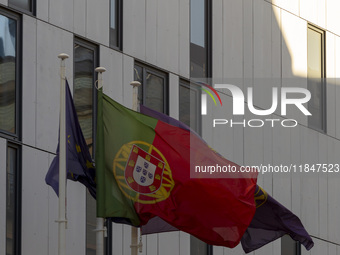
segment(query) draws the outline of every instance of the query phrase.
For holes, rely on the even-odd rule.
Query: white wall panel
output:
[[[85,254],[86,244],[86,190],[85,186],[78,182],[67,181],[67,207],[68,227],[66,231],[67,240],[66,243],[66,248],[69,254]]]
[[[171,73],[169,75],[169,116],[174,117],[172,118],[178,119],[179,117],[179,78],[178,76]]]
[[[308,172],[309,171],[301,173],[301,219],[302,223],[306,226],[308,233],[312,235],[318,235],[319,233],[319,195],[319,187],[318,176],[316,173]],[[305,127],[301,127],[301,165],[307,164],[310,166],[315,163],[319,163],[318,137],[318,133],[316,131],[309,129]]]
[[[149,234],[151,235],[146,235],[146,254],[149,255],[158,255],[158,236],[160,235],[156,234]]]
[[[59,219],[58,218],[58,197],[55,192],[51,187],[47,185],[48,189],[48,249],[49,253],[48,254],[52,255],[57,254],[58,248],[58,223],[54,222]],[[49,154],[48,157],[48,165],[50,166],[51,163],[55,156],[55,154]]]
[[[112,223],[112,248],[114,251],[115,252],[114,255],[122,255],[123,253],[123,225],[121,224]]]
[[[179,53],[179,41],[178,37],[179,31],[179,1],[158,0],[158,8],[157,15],[158,13],[157,42],[157,65],[165,69],[173,72],[178,73]]]
[[[339,80],[340,74],[340,37],[336,36],[335,37],[335,58],[336,56],[335,65],[335,77],[337,77],[336,81],[335,92],[336,98],[339,99],[340,97],[340,78]],[[340,100],[336,100],[335,106],[336,108],[336,113],[335,111],[336,117],[336,138],[340,139]]]
[[[129,57],[130,56],[123,55],[123,83],[122,87],[123,93],[123,101],[125,106],[130,107],[132,106],[132,96],[133,90],[131,85],[130,84],[134,79],[134,62],[133,58]]]
[[[179,255],[189,255],[190,253],[190,235],[184,232],[180,231],[180,236],[179,234],[180,241],[179,239],[180,245],[180,251]]]
[[[145,18],[146,20],[145,13],[145,0],[133,0],[124,2],[123,15],[123,49],[124,53],[145,61],[145,49],[146,35]]]
[[[146,13],[145,20],[146,18],[146,23],[145,30],[146,28],[145,47],[145,60],[149,63],[156,65],[157,63],[157,44],[158,22],[158,11],[157,13],[159,1],[157,0],[147,0],[146,3]]]
[[[338,195],[340,191],[340,179],[339,174],[328,174],[328,240],[335,243],[340,244],[340,223],[338,219],[339,215],[340,205],[340,196]],[[334,146],[330,145],[330,149],[332,149],[336,154],[334,158],[338,164],[339,162],[340,142],[337,140],[333,140],[333,145]]]
[[[226,0],[223,3],[223,38],[221,38],[223,41],[223,51],[219,54],[223,54],[223,78],[243,78],[243,6],[242,1]]]
[[[6,157],[7,153],[6,140],[1,138],[0,139],[0,231],[0,254],[5,254],[6,252],[6,178],[6,165],[7,159]]]
[[[326,94],[327,110],[327,134],[331,135],[331,136],[335,137],[336,133],[336,76],[336,72],[335,68],[336,58],[335,37],[333,33],[326,32],[326,73],[327,77],[326,90],[327,96]]]
[[[36,93],[37,93],[36,89],[37,61],[37,24],[36,19],[26,15],[23,15],[23,51],[22,59],[23,63],[22,68],[22,94],[23,92],[22,101],[22,137],[23,143],[33,146],[35,146],[36,142]]]
[[[327,173],[319,172],[321,173],[317,173],[317,174],[319,178],[318,184],[319,190],[319,237],[325,240],[327,240],[328,234],[328,204],[327,200],[328,194],[328,182]],[[326,135],[319,133],[318,136],[318,145],[319,155],[318,162],[319,164],[323,164],[328,163],[328,138]]]
[[[326,0],[300,0],[300,17],[301,17],[323,28],[327,27],[326,26]]]
[[[299,172],[298,168],[295,173],[292,173],[292,192],[291,190],[292,196],[292,206],[291,211],[296,215],[301,218],[301,178],[303,178],[303,175],[299,173]],[[291,138],[290,136],[291,143],[291,163],[297,166],[301,164],[301,147],[300,149],[301,141],[301,137],[300,133],[301,131],[301,127],[300,125],[295,128],[291,128]]]
[[[53,24],[64,29],[71,31],[73,31],[73,23],[74,15],[73,11],[74,7],[73,0],[63,0],[53,1],[53,0],[49,2],[49,23]]]
[[[47,21],[49,20],[49,0],[36,0],[36,14],[37,18],[42,20]]]
[[[123,225],[123,236],[122,234],[123,242],[123,255],[130,255],[131,253],[130,244],[131,246],[131,227],[127,225]]]
[[[7,7],[8,3],[8,0],[0,0],[0,4],[6,5]]]
[[[299,15],[299,1],[295,0],[268,0],[270,3],[270,1],[275,5],[292,13],[296,15]]]
[[[86,37],[90,39],[100,43],[106,46],[109,46],[109,9],[110,11],[109,4],[109,0],[97,0],[95,1],[91,0],[87,0],[86,9],[87,13],[86,20]]]
[[[212,70],[212,74],[215,79],[219,79],[223,77],[223,53],[222,55],[224,45],[223,44],[223,9],[224,1],[222,0],[214,0],[216,1],[212,1],[212,7],[213,11],[212,22],[213,31],[212,36],[212,64],[213,68]]]
[[[243,74],[244,81],[243,88],[244,94],[246,94],[246,88],[248,87],[252,87],[253,85],[253,74],[254,70],[253,63],[254,53],[253,49],[254,45],[253,40],[254,40],[253,33],[253,17],[254,13],[253,8],[254,1],[244,0],[243,1],[243,69],[244,67]],[[223,34],[223,31],[221,31],[221,34]]]
[[[272,30],[271,29],[271,20],[272,6],[266,2],[262,0],[254,0],[253,3],[254,34],[253,32],[254,38],[253,47],[254,57],[253,62],[254,72],[253,95],[253,104],[263,109],[269,109],[272,105],[272,91],[271,87],[273,86],[271,79],[271,62],[272,58],[271,53],[271,34]]]
[[[272,165],[275,167],[286,166],[286,167],[290,166],[291,162],[291,155],[290,153],[291,149],[290,132],[291,132],[290,128],[284,127],[278,125],[273,128],[273,161]],[[287,172],[280,172],[276,173],[276,171],[273,175],[273,197],[282,204],[289,209],[291,209],[291,202],[292,204],[291,195],[292,190],[291,183],[291,173]]]
[[[313,240],[315,244],[314,243],[314,247],[310,250],[310,254],[313,255],[328,254],[328,244],[325,242],[319,239],[314,238]]]
[[[60,81],[60,60],[56,57],[61,53],[66,53],[70,55],[70,57],[66,62],[66,72],[70,84],[72,85],[73,63],[73,35],[65,31],[49,25],[41,21],[37,21],[37,47],[39,50],[37,53],[37,116],[39,116],[36,121],[36,144],[38,147],[51,152],[55,152],[57,146],[59,119],[59,109]]]
[[[287,87],[298,87],[307,88],[307,60],[307,22],[285,11],[282,11],[282,72],[283,82],[282,86]],[[300,123],[307,126],[307,118],[297,107],[293,106],[287,106],[287,117],[295,119]]]
[[[327,29],[332,32],[338,35],[340,35],[340,26],[338,25],[340,22],[340,18],[338,10],[340,9],[340,2],[337,0],[327,0],[326,8],[327,13],[326,17],[327,21]]]
[[[74,4],[73,13],[73,32],[77,34],[85,37],[86,35],[86,9],[87,7],[86,0],[73,0],[73,6]]]
[[[179,0],[179,21],[178,25],[179,29],[179,46],[178,71],[179,75],[180,75],[186,78],[190,78],[190,25],[189,27],[190,21],[189,15],[190,7],[190,0]]]
[[[281,21],[281,9],[277,7],[273,6],[272,7],[272,13],[271,28],[272,32],[271,39],[271,50],[272,58],[271,65],[272,77],[274,78],[275,84],[275,86],[279,86],[280,84],[276,84],[278,82],[280,83],[280,80],[277,80],[277,78],[281,78],[281,69],[282,59],[281,52],[282,42]]]
[[[45,181],[45,176],[49,166],[48,157],[47,153],[29,147],[23,146],[22,151],[22,237],[22,255],[41,254],[48,254],[48,189],[49,189]]]
[[[175,232],[161,233],[158,236],[158,243],[159,247],[157,248],[159,249],[158,251],[160,255],[167,255],[180,254],[179,239],[179,231],[173,231]]]
[[[101,46],[100,49],[100,66],[106,67],[106,72],[104,72],[102,76],[103,78],[103,89],[104,93],[119,103],[123,103],[123,85],[124,87],[123,80],[123,55],[120,53],[107,47]],[[124,86],[132,86],[128,84],[132,81],[132,80]]]

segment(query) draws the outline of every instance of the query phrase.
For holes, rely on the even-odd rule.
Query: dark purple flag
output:
[[[95,198],[96,196],[95,171],[90,153],[81,130],[71,94],[67,80],[66,81],[66,94],[65,96],[66,106],[66,164],[67,178],[71,180],[80,182],[87,187],[91,195]],[[58,144],[56,157],[53,160],[45,178],[46,183],[53,188],[57,195],[59,194],[59,144]]]
[[[241,243],[244,250],[247,253],[257,249],[268,243],[273,241],[287,234],[294,240],[299,242],[304,245],[307,250],[309,250],[313,247],[314,243],[302,224],[299,218],[269,195],[261,188],[258,185],[255,192],[255,199],[257,208],[254,217],[242,238]]]

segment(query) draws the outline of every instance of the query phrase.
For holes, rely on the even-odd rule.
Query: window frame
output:
[[[123,1],[121,0],[115,0],[116,2],[116,18],[117,34],[118,38],[117,39],[117,44],[119,45],[115,45],[111,43],[112,34],[113,34],[111,30],[111,19],[112,21],[111,12],[111,8],[112,0],[110,0],[109,5],[110,10],[109,21],[109,44],[110,48],[117,50],[122,51],[123,39]]]
[[[204,38],[205,47],[204,48],[206,52],[205,51],[206,63],[206,75],[204,76],[199,77],[193,76],[192,72],[191,71],[191,64],[192,60],[191,55],[192,48],[191,35],[191,20],[190,23],[190,48],[190,77],[201,78],[211,78],[212,76],[212,38],[213,34],[212,29],[212,19],[213,15],[212,0],[204,0],[204,13],[205,17],[204,26],[205,31]],[[190,5],[191,5],[191,1],[190,0]],[[190,10],[190,14],[191,16],[191,12]]]
[[[196,122],[197,130],[194,131],[201,136],[202,134],[202,123],[201,106],[201,90],[199,89],[199,85],[181,78],[179,81],[179,92],[178,90],[179,95],[179,99],[180,101],[180,87],[182,86],[189,89],[189,90],[193,90],[197,92],[197,94],[196,109],[198,109],[196,118]],[[179,109],[181,106],[181,102],[179,101]],[[190,102],[190,99],[189,100]],[[180,119],[180,116],[179,117]]]
[[[74,37],[73,48],[73,56],[75,56],[75,46],[76,44],[80,46],[93,51],[94,53],[93,70],[92,93],[92,142],[93,146],[92,147],[92,157],[94,160],[95,156],[96,134],[97,107],[97,90],[94,85],[97,79],[98,79],[98,75],[95,71],[95,68],[99,66],[99,58],[100,54],[99,49],[100,51],[99,45],[92,43],[87,40],[78,37]],[[87,222],[87,211],[86,209],[86,214],[85,219],[86,217],[85,230],[85,254],[87,254],[88,243],[87,242],[88,225]],[[74,83],[76,66],[75,58],[74,57],[73,64],[73,94],[75,94],[75,81]],[[85,204],[87,208],[87,196],[91,196],[86,189],[86,195]],[[112,254],[106,249],[106,254]],[[112,237],[108,235],[107,237],[108,239]],[[107,227],[110,228],[110,226]]]
[[[7,141],[6,148],[6,176],[7,174],[7,163],[9,148],[16,149],[16,158],[15,181],[15,192],[14,219],[14,231],[15,231],[13,240],[14,242],[14,251],[13,255],[21,255],[21,230],[22,200],[22,158],[21,145],[14,141]],[[8,183],[6,178],[6,201],[7,199],[7,187]],[[6,225],[5,230],[7,233],[7,210],[6,213]],[[5,246],[5,250],[7,250],[7,240]]]
[[[322,101],[322,112],[321,110],[322,115],[322,119],[321,128],[316,127],[312,126],[309,123],[309,119],[313,116],[308,116],[307,123],[308,127],[319,132],[326,133],[327,133],[327,102],[326,80],[325,82],[326,74],[326,34],[325,30],[321,29],[318,27],[312,24],[308,23],[307,26],[307,53],[308,51],[308,30],[310,29],[316,32],[321,34],[321,75],[320,79],[321,81],[320,87],[321,85]],[[307,90],[308,88],[309,81],[308,74],[308,69],[307,71]],[[307,57],[307,67],[308,65],[308,55]]]
[[[139,66],[142,70],[143,76],[141,84],[142,90],[142,104],[145,105],[146,97],[145,88],[147,72],[158,77],[160,77],[164,80],[163,89],[163,108],[164,112],[163,113],[168,115],[169,113],[169,76],[167,72],[161,70],[144,64],[139,62],[135,61],[134,66],[134,74],[135,72],[135,66]]]
[[[22,127],[21,129],[22,123],[22,49],[22,21],[21,16],[6,9],[0,8],[0,15],[7,17],[11,19],[16,20],[17,24],[16,29],[16,45],[15,50],[16,48],[15,66],[16,64],[15,71],[15,134],[8,131],[0,129],[0,137],[16,141],[20,141],[22,134]]]
[[[12,3],[11,4],[11,0],[8,0],[8,5],[9,7],[21,12],[22,13],[32,16],[36,16],[36,0],[31,0],[30,9],[31,9],[30,11],[23,8],[19,7]]]

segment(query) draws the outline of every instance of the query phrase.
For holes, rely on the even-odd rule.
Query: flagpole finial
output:
[[[102,67],[97,67],[95,70],[96,72],[101,73],[105,72],[106,70],[106,68]]]
[[[58,55],[58,59],[59,58],[62,60],[69,58],[69,55],[65,53],[62,53]]]
[[[129,84],[132,85],[134,88],[137,87],[141,86],[141,83],[138,81],[133,81]]]

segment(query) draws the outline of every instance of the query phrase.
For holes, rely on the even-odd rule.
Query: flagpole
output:
[[[131,246],[130,244],[131,251],[131,255],[137,255],[138,253],[138,247],[141,251],[141,244],[138,244],[138,229],[135,227],[131,227]],[[132,110],[137,111],[138,111],[139,106],[138,97],[138,88],[141,84],[141,83],[137,81],[133,81],[129,84],[132,86],[133,86],[133,103]]]
[[[104,236],[106,236],[106,229],[104,226],[104,219],[102,218],[96,218],[96,229],[94,230],[96,233],[96,255],[104,255]],[[107,70],[103,67],[98,67],[94,70],[98,73],[97,88],[98,89],[100,89],[102,86],[102,73],[106,71]]]
[[[62,53],[57,56],[61,59],[60,66],[60,116],[59,139],[60,139],[59,144],[59,207],[58,232],[58,255],[65,255],[66,249],[66,226],[67,222],[66,215],[66,119],[65,121],[66,116],[65,107],[66,109],[65,96],[65,59],[69,58],[69,55]]]

